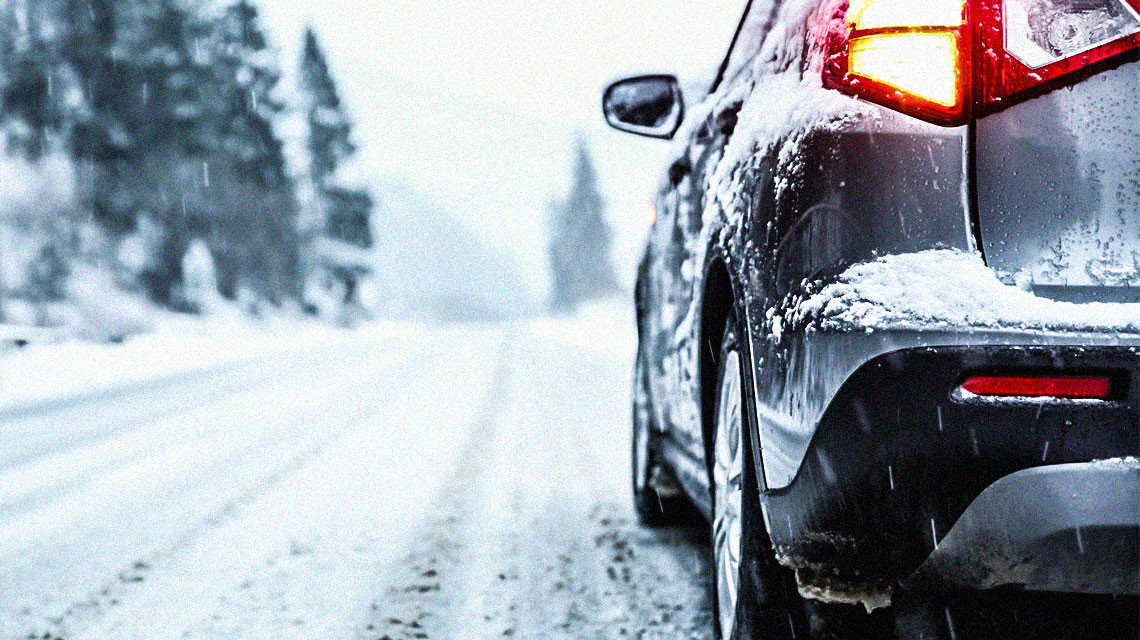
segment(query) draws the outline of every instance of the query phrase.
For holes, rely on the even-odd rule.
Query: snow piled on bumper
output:
[[[873,261],[852,266],[831,281],[809,284],[806,293],[790,300],[782,314],[773,313],[772,322],[794,329],[845,330],[935,329],[951,328],[1100,332],[1140,334],[1140,304],[1116,303],[1070,303],[1041,298],[1028,291],[1002,283],[995,272],[985,265],[979,255],[951,250],[932,250],[916,253],[885,256]]]

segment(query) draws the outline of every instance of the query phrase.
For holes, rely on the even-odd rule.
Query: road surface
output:
[[[34,638],[72,640],[256,639],[679,638],[709,637],[708,550],[701,528],[645,531],[631,522],[627,476],[627,414],[632,335],[620,312],[613,321],[547,320],[501,325],[401,328],[247,359],[120,389],[6,410],[0,416],[0,640]]]

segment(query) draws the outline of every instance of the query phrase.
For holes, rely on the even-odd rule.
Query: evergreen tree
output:
[[[232,0],[222,5],[191,0],[14,0],[0,4],[0,123],[7,148],[34,158],[44,153],[53,138],[67,143],[75,157],[80,198],[95,219],[117,239],[133,233],[147,220],[149,255],[139,281],[157,301],[174,304],[179,294],[182,258],[195,239],[205,242],[216,260],[222,291],[234,296],[241,286],[276,300],[299,292],[297,202],[274,125],[284,108],[273,96],[280,77],[276,56],[260,27],[257,11],[249,0]],[[341,208],[360,210],[360,199],[342,198]]]
[[[175,305],[181,273],[181,253],[192,234],[208,227],[209,208],[203,206],[201,168],[216,152],[222,119],[215,94],[217,89],[208,41],[213,24],[197,14],[195,7],[184,0],[74,0],[73,9],[77,16],[72,41],[72,64],[85,90],[86,110],[77,121],[73,139],[74,149],[88,175],[82,177],[94,218],[117,237],[134,231],[143,217],[162,228],[164,236],[139,281],[155,301]]]
[[[248,1],[237,1],[215,14],[199,13],[203,8],[182,0],[135,0],[114,4],[111,15],[111,45],[97,30],[94,39],[104,44],[90,47],[91,56],[76,67],[87,70],[92,115],[76,136],[81,156],[92,159],[92,204],[96,218],[115,232],[130,232],[144,215],[165,229],[165,237],[140,280],[155,300],[177,306],[183,256],[194,239],[204,239],[217,258],[223,292],[233,297],[242,286],[274,299],[296,292],[296,242],[292,227],[295,208],[281,150],[271,124],[282,108],[271,96],[279,77],[274,55],[260,29],[255,8]]]
[[[284,106],[272,95],[281,77],[275,53],[270,47],[260,26],[256,8],[247,0],[238,0],[226,8],[216,28],[215,84],[220,102],[221,126],[218,154],[209,167],[217,177],[230,179],[208,187],[218,203],[214,210],[223,214],[221,230],[227,241],[217,248],[224,258],[220,263],[224,289],[231,289],[238,284],[252,286],[274,299],[299,292],[298,239],[295,227],[297,209],[290,180],[286,172],[282,145],[272,125],[283,114]]]
[[[618,286],[611,258],[612,231],[605,219],[605,204],[597,185],[597,175],[591,155],[584,141],[578,147],[572,187],[566,199],[552,206],[552,239],[549,250],[553,276],[552,306],[559,311],[573,310],[581,301],[610,294],[617,290]]]
[[[124,121],[122,105],[113,104],[123,95],[118,90],[126,79],[123,66],[117,59],[123,51],[117,46],[118,22],[115,8],[117,0],[64,0],[64,21],[68,29],[62,54],[70,67],[73,89],[79,98],[72,110],[69,135],[71,150],[76,157],[89,165],[97,160],[107,159],[113,146],[113,140],[124,141],[129,124]],[[94,176],[88,175],[89,185],[94,183]],[[106,208],[98,210],[97,214],[106,212]],[[87,193],[89,200],[93,198],[93,193]]]
[[[215,61],[217,85],[221,93],[223,122],[221,150],[234,158],[236,171],[242,180],[267,189],[279,189],[287,183],[281,146],[272,128],[272,122],[282,114],[284,107],[272,94],[281,78],[274,52],[270,48],[259,24],[257,10],[248,0],[239,0],[227,8],[218,28],[217,55]]]
[[[63,51],[68,39],[68,30],[61,0],[18,0],[0,3],[0,112],[4,126],[4,150],[36,160],[49,150],[50,140],[64,129],[67,116],[63,89],[69,77]]]
[[[307,165],[305,172],[311,193],[308,205],[315,209],[323,235],[365,248],[372,244],[369,217],[374,204],[366,190],[340,184],[337,173],[353,156],[356,150],[351,140],[352,124],[345,111],[316,34],[311,27],[305,33],[298,81],[299,107],[306,120],[306,139]]]
[[[302,94],[308,122],[308,149],[310,156],[311,170],[314,180],[320,184],[325,184],[334,174],[339,165],[356,151],[350,140],[351,125],[343,109],[336,85],[330,74],[327,61],[314,30],[310,26],[305,32],[299,78],[299,87]]]

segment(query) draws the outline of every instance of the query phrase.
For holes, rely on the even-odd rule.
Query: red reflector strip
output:
[[[962,389],[974,395],[987,396],[1050,397],[1072,399],[1109,399],[1111,390],[1111,379],[1107,377],[1039,377],[1017,376],[971,376],[962,385]]]

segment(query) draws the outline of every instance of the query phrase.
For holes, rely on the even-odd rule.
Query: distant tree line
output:
[[[144,235],[142,260],[136,260],[134,282],[158,303],[179,306],[184,258],[192,243],[204,243],[215,263],[220,294],[232,298],[245,290],[274,303],[299,296],[306,275],[308,247],[320,236],[364,248],[370,246],[368,218],[373,206],[367,190],[338,181],[338,170],[353,154],[351,127],[314,31],[307,31],[296,86],[285,96],[278,52],[270,46],[254,5],[247,0],[218,3],[177,0],[9,0],[0,4],[0,136],[6,152],[35,161],[51,153],[64,153],[74,161],[78,204],[74,225],[94,224],[113,241]],[[290,119],[300,124],[293,132],[302,139],[292,154],[279,124]],[[75,237],[52,250],[61,256],[75,253]]]

